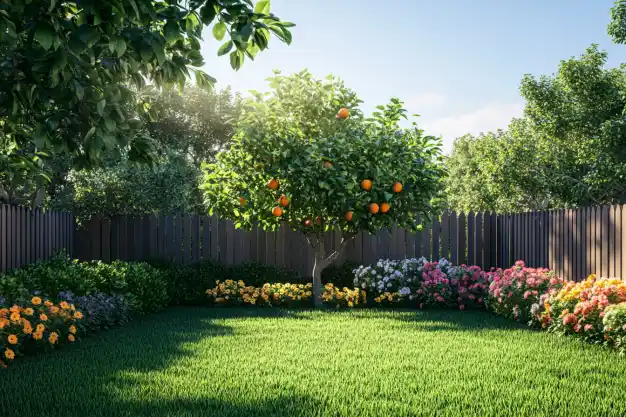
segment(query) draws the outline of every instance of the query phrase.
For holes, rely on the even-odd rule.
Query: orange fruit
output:
[[[333,164],[329,161],[325,161],[324,164],[324,168],[328,169],[333,167]]]
[[[379,211],[379,205],[376,203],[371,203],[369,207],[369,210],[371,214],[377,214]]]
[[[387,203],[385,202],[380,205],[380,211],[383,213],[387,213],[389,211],[390,207],[391,206]]]
[[[313,221],[311,219],[307,219],[304,221],[304,225],[307,227],[311,227],[313,225]]]
[[[270,179],[272,180],[268,181],[267,186],[269,189],[274,190],[278,189],[279,185],[279,184],[278,180],[274,179]]]
[[[281,207],[277,206],[273,208],[272,212],[273,216],[278,217],[282,216],[283,212],[283,209]]]
[[[240,204],[242,207],[246,205],[247,204],[247,200],[243,197],[240,197],[239,200]]]
[[[393,186],[392,188],[395,193],[400,193],[403,189],[403,187],[401,183],[400,182],[396,182]]]
[[[279,204],[284,207],[288,206],[289,204],[289,199],[283,194],[278,200]]]
[[[349,222],[352,221],[353,216],[353,212],[351,211],[347,211],[344,216],[345,220]]]
[[[340,119],[344,120],[348,118],[350,114],[349,110],[346,108],[341,108],[337,114],[337,118]]]
[[[361,184],[361,188],[366,191],[367,191],[371,190],[372,186],[372,181],[368,179],[364,179],[366,180],[362,180]]]

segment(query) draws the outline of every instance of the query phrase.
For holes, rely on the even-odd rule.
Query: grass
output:
[[[342,311],[300,311],[257,309],[172,309],[95,336],[63,350],[20,360],[10,368],[0,372],[0,416],[154,416],[464,416],[626,416],[626,360],[611,351],[527,329],[484,312],[435,311],[431,312],[368,310]]]

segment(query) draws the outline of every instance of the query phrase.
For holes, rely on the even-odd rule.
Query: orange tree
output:
[[[284,224],[304,234],[314,250],[313,286],[316,305],[321,305],[321,272],[337,257],[348,241],[361,231],[372,232],[395,225],[419,230],[418,215],[429,218],[439,192],[439,181],[442,174],[440,140],[426,135],[413,124],[409,129],[401,129],[398,122],[406,114],[400,101],[394,98],[387,106],[379,106],[371,118],[365,118],[358,108],[361,100],[339,80],[329,76],[322,82],[304,71],[291,76],[276,76],[269,79],[273,92],[255,94],[246,104],[230,147],[218,155],[215,163],[205,165],[205,176],[202,186],[209,211],[234,221],[237,227],[247,229],[256,224],[266,230],[275,230]],[[341,246],[338,251],[328,254],[324,250],[324,234],[334,230],[342,233]]]

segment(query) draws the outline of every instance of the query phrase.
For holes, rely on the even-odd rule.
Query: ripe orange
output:
[[[337,118],[340,119],[344,120],[348,118],[350,114],[349,110],[346,108],[341,108],[337,114]]]
[[[353,216],[353,212],[351,211],[347,211],[349,212],[346,212],[344,216],[346,221],[350,222],[351,221],[352,221]]]
[[[390,204],[389,204],[385,202],[383,203],[382,203],[380,207],[380,211],[383,213],[387,213],[388,212],[390,208]]]
[[[361,188],[366,191],[367,191],[371,190],[372,186],[372,181],[368,179],[364,179],[366,180],[362,180],[361,184]]]
[[[395,193],[400,193],[403,189],[403,187],[401,183],[400,182],[396,182],[393,186],[392,188]]]
[[[247,200],[243,197],[240,197],[239,200],[240,204],[242,207],[246,205],[247,204]]]
[[[311,227],[313,225],[313,221],[311,219],[307,219],[304,221],[304,225],[307,227]]]
[[[278,200],[278,201],[281,206],[285,207],[289,205],[289,200],[283,193]]]
[[[324,164],[324,168],[328,169],[333,167],[333,164],[329,161],[325,161]]]
[[[379,205],[376,203],[371,203],[369,207],[369,210],[371,214],[377,214],[379,211]]]
[[[278,189],[279,185],[279,184],[278,180],[274,179],[270,179],[272,180],[268,181],[267,186],[269,189],[274,190]]]
[[[272,212],[273,216],[278,217],[282,216],[283,212],[282,208],[278,206],[277,206],[273,208]]]

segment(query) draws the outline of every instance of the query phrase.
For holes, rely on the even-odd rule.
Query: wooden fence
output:
[[[466,215],[447,211],[417,234],[396,227],[389,231],[381,230],[376,235],[360,234],[348,246],[336,263],[350,261],[362,264],[370,264],[381,258],[399,259],[423,256],[430,259],[446,258],[455,264],[474,264],[483,267],[507,267],[517,260],[524,259],[528,266],[553,268],[559,276],[579,280],[593,272],[603,276],[624,277],[626,272],[626,218],[626,206],[599,207],[513,214],[470,213]],[[210,260],[231,264],[253,261],[285,267],[308,276],[312,268],[312,251],[303,236],[286,228],[270,234],[259,229],[248,232],[235,229],[232,222],[215,217],[188,215],[171,216],[145,216],[137,218],[114,218],[110,220],[93,219],[75,233],[75,256],[84,259],[103,259],[145,260],[160,258],[182,263]],[[326,251],[333,250],[339,243],[339,233],[333,233],[326,238]]]
[[[74,217],[68,212],[43,211],[39,209],[31,210],[23,207],[0,205],[0,273],[14,268],[18,268],[41,259],[46,259],[62,248],[72,255],[75,225]]]

